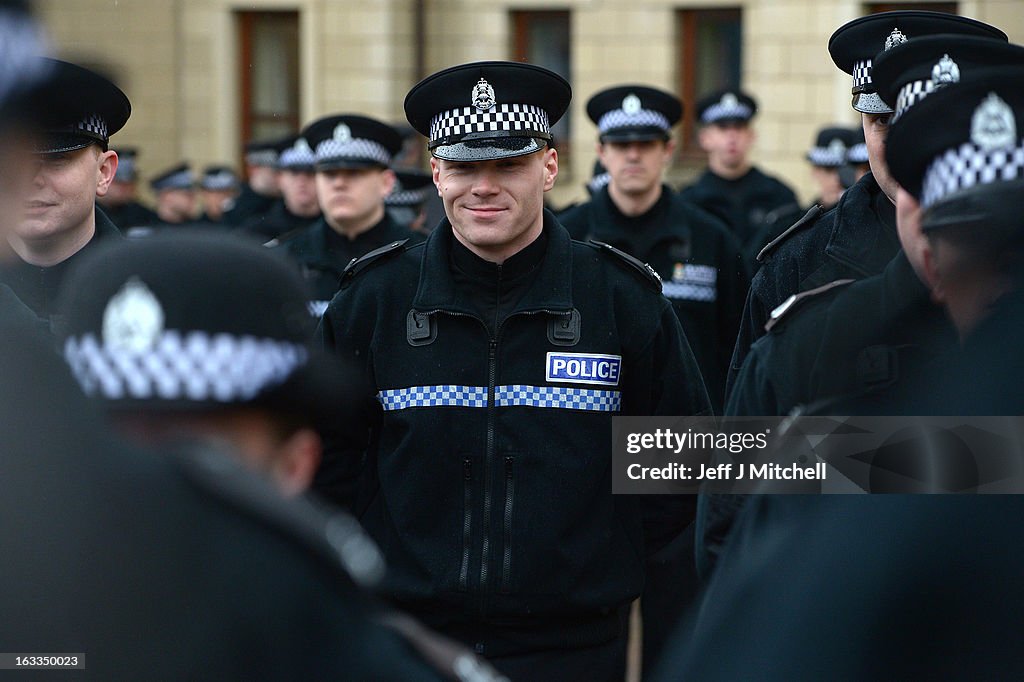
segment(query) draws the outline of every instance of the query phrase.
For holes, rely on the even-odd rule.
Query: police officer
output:
[[[389,167],[392,157],[401,147],[401,138],[390,126],[370,118],[354,115],[334,115],[317,120],[303,130],[302,135],[315,151],[316,186],[322,217],[307,229],[293,234],[282,246],[286,253],[299,263],[313,290],[312,309],[318,314],[323,311],[338,289],[342,273],[351,260],[390,243],[406,239],[420,239],[411,230],[396,223],[385,210],[385,199],[394,186],[395,174]]]
[[[600,91],[588,100],[587,113],[600,132],[597,148],[600,163],[608,170],[610,181],[587,202],[560,215],[560,220],[575,239],[606,242],[652,265],[663,281],[663,292],[674,307],[700,367],[713,405],[719,412],[722,408],[725,378],[749,279],[738,242],[722,221],[678,196],[661,180],[675,150],[670,131],[682,115],[682,103],[673,95],[655,88],[638,85],[623,85]]]
[[[264,213],[269,210],[280,196],[280,190],[277,166],[280,154],[289,142],[289,138],[252,141],[246,144],[244,150],[244,158],[247,182],[242,183],[238,196],[225,210],[224,220],[228,225],[239,226],[253,216]]]
[[[936,90],[900,117],[886,153],[894,175],[904,190],[900,195],[901,213],[921,227],[929,243],[924,255],[925,275],[934,298],[942,304],[956,328],[963,349],[936,382],[938,399],[920,402],[943,414],[1018,414],[1024,404],[1018,391],[1024,371],[1019,351],[1024,283],[1021,279],[1022,234],[1019,199],[1024,180],[1018,161],[1024,148],[1024,67],[1017,53],[1014,66],[976,70],[961,67],[960,83]],[[976,48],[962,50],[963,60],[974,58]],[[923,141],[915,134],[926,127],[932,133]],[[947,56],[960,66],[961,58],[954,49]]]
[[[182,162],[150,179],[150,186],[156,197],[156,211],[159,221],[152,226],[155,229],[191,223],[195,219],[196,201],[195,178],[189,164]],[[133,231],[130,235],[141,233],[145,231]]]
[[[289,236],[310,227],[321,215],[316,193],[315,170],[315,155],[307,140],[300,134],[289,139],[278,160],[279,184],[282,196],[266,213],[254,215],[239,227],[240,231],[254,235],[265,243]]]
[[[138,153],[135,148],[121,147],[114,150],[118,156],[118,166],[106,196],[97,196],[97,202],[111,221],[123,232],[133,227],[150,225],[158,220],[155,212],[138,201],[136,191],[138,176]]]
[[[754,238],[767,215],[783,207],[797,205],[798,201],[791,188],[777,178],[767,175],[750,163],[749,154],[756,138],[751,122],[757,111],[757,103],[751,96],[739,90],[728,88],[709,93],[697,103],[700,126],[698,137],[701,147],[708,155],[708,168],[694,183],[682,189],[681,193],[685,199],[723,218],[744,247]]]
[[[881,273],[852,284],[849,278],[795,295],[768,323],[768,333],[752,345],[730,398],[727,413],[742,415],[785,415],[798,406],[805,412],[832,414],[862,413],[885,414],[912,404],[923,390],[930,393],[921,377],[943,376],[956,335],[944,312],[934,304],[925,273],[929,247],[916,219],[917,207],[904,191],[898,190],[897,211],[898,233],[902,248]],[[1024,48],[993,39],[969,36],[937,35],[913,39],[886,52],[878,60],[872,76],[881,98],[895,106],[893,131],[904,129],[902,115],[941,87],[957,88],[960,78],[994,63],[1024,63]],[[721,498],[709,501],[706,544],[712,554],[729,521],[716,514]]]
[[[555,184],[559,155],[550,146],[550,127],[568,109],[570,85],[551,71],[524,63],[480,62],[453,67],[430,76],[410,90],[404,105],[411,124],[429,137],[433,177],[449,215],[422,245],[393,243],[352,263],[317,332],[323,347],[363,366],[380,400],[368,415],[354,415],[340,439],[329,439],[318,487],[341,501],[354,501],[362,522],[382,547],[395,572],[387,591],[400,604],[445,633],[472,645],[512,679],[621,679],[624,673],[626,612],[643,585],[645,558],[681,534],[688,522],[685,499],[616,498],[611,495],[610,415],[700,414],[709,411],[706,392],[671,305],[660,294],[660,279],[640,262],[607,246],[578,243],[543,207],[543,194]]]
[[[829,52],[838,68],[853,76],[853,108],[861,114],[871,171],[846,191],[835,208],[825,213],[816,207],[762,250],[757,259],[761,266],[752,280],[732,361],[726,391],[728,395],[752,343],[762,335],[770,314],[790,296],[843,278],[861,278],[880,272],[899,249],[895,226],[895,207],[896,184],[888,173],[883,153],[892,108],[879,97],[871,78],[872,62],[878,54],[911,38],[940,33],[980,36],[1006,40],[1005,34],[996,28],[971,19],[948,14],[916,10],[875,13],[856,19],[839,28],[829,40]]]
[[[240,180],[231,167],[220,165],[212,165],[205,168],[198,184],[198,188],[203,210],[200,219],[204,223],[215,225],[223,222],[226,207],[232,206],[240,190]]]
[[[108,146],[109,137],[122,128],[130,115],[130,104],[124,93],[108,79],[83,67],[59,60],[43,59],[41,68],[51,69],[54,75],[33,105],[33,115],[42,127],[35,152],[35,173],[31,185],[24,190],[18,218],[5,236],[16,256],[4,268],[3,278],[17,296],[43,320],[53,322],[56,294],[68,270],[81,254],[103,242],[123,238],[118,230],[95,204],[96,197],[106,193],[116,172],[118,157]]]

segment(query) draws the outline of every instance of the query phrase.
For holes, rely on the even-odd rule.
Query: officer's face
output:
[[[28,192],[23,197],[23,214],[13,231],[18,241],[37,242],[85,228],[93,215],[96,198],[106,194],[117,166],[117,156],[113,151],[102,152],[95,144],[85,148],[65,153],[35,155],[36,170]]]
[[[393,187],[395,176],[391,170],[376,168],[364,168],[346,169],[319,170],[316,175],[316,189],[321,210],[331,227],[342,232],[348,232],[370,227],[379,221],[384,215],[384,200]]]
[[[431,158],[433,178],[457,239],[477,255],[489,261],[500,263],[524,248],[539,236],[543,228],[543,194],[552,188],[558,173],[557,154],[552,148],[513,158],[473,162],[460,162]]]
[[[844,191],[838,169],[818,166],[812,166],[812,178],[817,186],[822,203],[827,206],[831,206],[836,203]]]
[[[872,114],[862,113],[862,122],[869,159],[869,163],[873,176],[887,197],[895,204],[899,184],[892,178],[885,160],[885,144],[890,124],[891,114]]]
[[[672,144],[661,140],[650,140],[646,141],[614,142],[600,143],[597,148],[599,158],[611,176],[611,194],[640,195],[649,193],[660,186],[663,173],[671,158]]]
[[[162,219],[174,222],[180,222],[192,219],[195,211],[196,197],[195,191],[191,189],[169,189],[159,192],[157,199],[157,210]]]
[[[315,173],[309,172],[302,172],[285,170],[280,173],[280,186],[284,202],[291,213],[302,217],[310,217],[319,213],[319,207],[317,196]]]
[[[702,128],[699,133],[699,142],[703,150],[708,153],[714,163],[718,164],[727,169],[738,169],[747,163],[747,159],[755,138],[754,131],[747,123],[739,122],[728,122],[720,124],[711,124]]]
[[[897,230],[901,245],[910,263],[920,279],[927,284],[925,265],[926,253],[929,249],[929,244],[921,229],[921,208],[919,203],[907,192],[900,186],[898,189],[896,205]]]
[[[234,190],[202,190],[202,198],[204,209],[209,217],[214,220],[219,220],[223,215],[226,206],[229,201],[235,197],[236,193]]]

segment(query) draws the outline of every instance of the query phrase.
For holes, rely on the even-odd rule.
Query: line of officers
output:
[[[913,675],[915,663],[964,675],[987,665],[1004,673],[1020,667],[1000,641],[952,627],[967,607],[937,592],[971,588],[971,603],[1002,628],[1020,626],[1012,586],[980,591],[945,570],[946,563],[977,559],[978,571],[1020,569],[1020,552],[981,557],[992,535],[1014,538],[1017,500],[859,500],[611,495],[612,416],[950,413],[1015,414],[1020,401],[1020,219],[1013,209],[1024,178],[1024,51],[987,23],[925,11],[895,11],[854,20],[835,31],[827,46],[836,65],[853,77],[853,107],[863,115],[863,137],[828,130],[808,156],[813,165],[839,169],[861,150],[871,170],[802,212],[790,190],[748,163],[756,103],[742,92],[724,89],[698,104],[708,171],[680,193],[663,184],[683,103],[669,93],[637,83],[607,88],[588,100],[606,180],[596,175],[590,200],[555,215],[543,206],[560,168],[550,129],[570,106],[571,86],[549,70],[523,63],[479,62],[446,68],[415,85],[404,102],[409,125],[429,142],[430,174],[392,172],[403,138],[392,126],[360,115],[325,116],[282,144],[249,148],[247,188],[223,167],[204,175],[207,191],[235,193],[229,229],[185,229],[162,207],[155,222],[109,191],[132,158],[107,146],[131,114],[128,97],[108,79],[74,64],[39,56],[6,65],[5,145],[11,176],[4,189],[6,258],[0,266],[3,384],[3,509],[3,544],[16,559],[0,568],[5,606],[0,637],[11,649],[85,651],[94,674],[184,677],[407,679],[623,680],[632,605],[639,597],[643,670],[651,679]],[[418,211],[436,193],[445,211],[435,229],[419,233],[387,212],[387,202]],[[851,601],[865,575],[892,595],[869,620]],[[192,192],[195,181],[184,165],[155,179],[156,196]],[[821,565],[812,601],[785,587],[805,565]],[[571,362],[597,358],[615,370],[581,379],[557,371]],[[915,552],[894,551],[947,517],[956,518]],[[126,240],[108,216],[120,213],[145,232]],[[22,3],[11,3],[12,36],[28,23]],[[925,591],[930,609],[900,607]],[[982,656],[944,645],[953,636]],[[865,643],[877,628],[885,646]]]

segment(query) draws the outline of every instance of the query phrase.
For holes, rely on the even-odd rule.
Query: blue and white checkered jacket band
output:
[[[550,134],[548,113],[540,107],[526,104],[499,104],[486,111],[482,111],[470,106],[447,111],[436,116],[432,119],[430,127],[430,142],[434,143],[451,137],[482,132],[511,132],[522,131],[526,137],[531,133],[546,136]]]
[[[524,407],[609,412],[621,411],[621,391],[554,386],[502,385],[495,387],[495,406],[499,408],[514,407]],[[488,408],[488,388],[484,386],[434,385],[382,390],[377,396],[386,412],[421,407],[449,407]]]

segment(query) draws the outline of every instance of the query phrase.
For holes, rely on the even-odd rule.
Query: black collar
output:
[[[508,260],[506,264],[522,271],[536,269],[534,280],[512,314],[529,311],[549,310],[557,312],[569,312],[572,308],[572,265],[571,240],[568,233],[551,213],[545,209],[543,235]],[[450,222],[445,218],[427,239],[413,308],[424,313],[440,310],[477,316],[476,312],[464,296],[460,296],[452,272],[454,262],[468,275],[475,278],[475,273],[497,272],[497,266],[468,254],[480,262],[474,264],[464,255],[455,256],[454,238]],[[471,271],[465,270],[463,266],[469,267]]]

